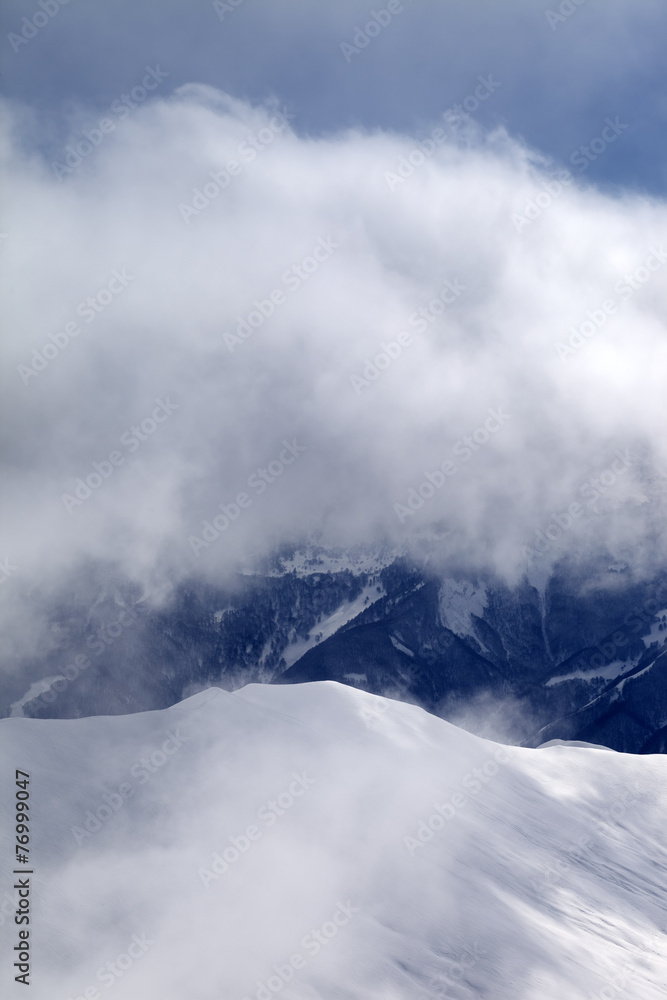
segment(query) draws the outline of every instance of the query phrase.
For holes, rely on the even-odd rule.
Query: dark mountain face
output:
[[[502,584],[425,580],[416,587],[399,587],[324,642],[314,647],[280,677],[281,682],[331,679],[356,684],[379,694],[394,685],[399,694],[448,719],[483,729],[485,714],[505,727],[506,733],[531,746],[553,739],[584,740],[628,752],[663,752],[667,735],[667,582],[658,580],[640,586],[627,585],[623,579],[600,580],[600,586],[583,585],[574,573],[554,574],[543,596],[527,583],[513,590]]]
[[[536,745],[552,739],[582,740],[636,753],[663,753],[667,744],[667,577],[634,583],[625,567],[602,564],[593,567],[559,566],[541,591],[526,581],[512,588],[500,580],[436,574],[399,558],[364,566],[339,557],[290,560],[239,578],[229,590],[198,583],[180,587],[168,607],[150,610],[135,591],[115,581],[96,594],[92,588],[53,609],[59,637],[40,659],[24,665],[23,674],[31,680],[60,676],[47,691],[22,702],[23,713],[37,717],[71,717],[144,711],[169,706],[201,687],[216,684],[231,690],[250,682],[292,683],[328,679],[415,702],[429,711],[488,736]],[[6,692],[4,715],[17,695]]]

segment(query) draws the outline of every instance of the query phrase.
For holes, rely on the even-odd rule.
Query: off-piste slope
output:
[[[30,774],[30,978],[32,999],[195,1000],[422,1000],[444,997],[498,1000],[606,1000],[611,997],[659,1000],[667,980],[667,853],[664,836],[667,809],[667,759],[663,756],[634,756],[584,747],[512,748],[479,739],[414,707],[327,682],[281,687],[251,685],[232,694],[211,688],[165,711],[74,720],[5,719],[0,725],[5,793],[14,796],[14,767]],[[8,998],[28,996],[24,984],[14,982],[18,937],[11,869],[26,867],[8,860],[2,899],[1,974]],[[15,857],[12,808],[2,818],[3,858]]]

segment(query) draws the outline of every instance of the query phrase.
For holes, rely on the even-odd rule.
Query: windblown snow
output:
[[[31,867],[31,1000],[256,1000],[431,1000],[435,998],[506,1000],[663,999],[667,956],[666,846],[667,760],[662,756],[633,756],[583,747],[513,748],[477,738],[416,708],[328,682],[276,687],[251,685],[232,694],[213,688],[169,709],[130,716],[59,721],[10,718],[0,724],[5,802],[13,799],[14,767],[30,773]],[[2,974],[7,999],[28,995],[13,973],[16,897],[7,863],[0,905]],[[14,815],[6,809],[2,823],[3,858],[14,857]]]

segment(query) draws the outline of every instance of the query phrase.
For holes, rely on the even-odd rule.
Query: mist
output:
[[[2,601],[11,644],[34,644],[37,625],[25,605],[33,586],[55,594],[85,566],[110,566],[158,602],[184,577],[229,580],[243,560],[260,558],[283,543],[315,538],[326,546],[389,545],[406,552],[432,549],[437,560],[516,581],[564,553],[590,559],[602,552],[648,575],[664,556],[665,424],[665,201],[628,191],[600,192],[578,168],[556,163],[502,128],[483,129],[471,115],[445,113],[418,134],[356,129],[315,137],[297,133],[293,113],[278,101],[252,105],[205,85],[189,84],[169,94],[155,63],[146,70],[156,89],[126,115],[77,110],[59,155],[36,150],[28,118],[12,100],[2,104],[2,167],[9,196],[4,205],[6,359],[2,387],[7,416],[1,432],[6,457]],[[604,126],[605,157],[623,140],[621,120]]]

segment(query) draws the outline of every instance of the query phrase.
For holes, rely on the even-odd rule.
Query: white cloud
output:
[[[191,572],[224,573],[241,556],[318,527],[343,544],[379,535],[402,540],[435,520],[445,522],[446,550],[514,577],[526,567],[520,548],[579,496],[580,487],[608,467],[617,448],[631,447],[637,456],[627,480],[667,466],[664,441],[665,273],[659,270],[626,300],[614,287],[662,244],[667,214],[664,203],[626,192],[611,198],[575,179],[520,233],[512,222],[551,174],[550,165],[505,133],[472,131],[446,142],[392,193],[384,176],[415,148],[415,136],[354,132],[310,140],[276,126],[278,107],[253,107],[206,87],[192,85],[142,104],[61,183],[48,164],[22,148],[20,109],[4,104],[2,154],[10,197],[2,212],[6,343],[2,393],[11,418],[4,423],[7,507],[2,550],[19,569],[3,585],[3,595],[38,580],[58,582],[85,557],[119,564],[131,577],[156,584]],[[620,559],[656,529],[658,475],[642,501],[624,483],[613,516],[596,519],[597,544],[609,544]],[[188,539],[244,491],[253,501],[197,560]],[[437,467],[453,458],[456,472],[403,525],[393,509]],[[611,297],[619,308],[565,363],[555,348]],[[62,499],[116,451],[125,459],[85,502],[68,510]],[[350,380],[405,330],[411,343],[358,393]],[[278,457],[286,438],[307,450],[260,493],[248,479]],[[452,449],[501,406],[512,418],[466,459]],[[120,437],[147,419],[166,395],[179,407],[131,453]],[[195,193],[232,160],[238,163],[225,188],[185,223],[179,205],[194,204]],[[267,303],[278,289],[283,299],[232,351],[225,339]],[[81,332],[47,351],[45,370],[26,380],[18,372],[71,323]],[[418,309],[429,309],[447,281],[466,288],[420,328]],[[132,277],[118,294],[99,296],[122,269]],[[566,532],[562,543],[580,552],[583,528]],[[257,137],[254,158],[244,144],[249,134]],[[94,320],[81,304],[94,297]]]

